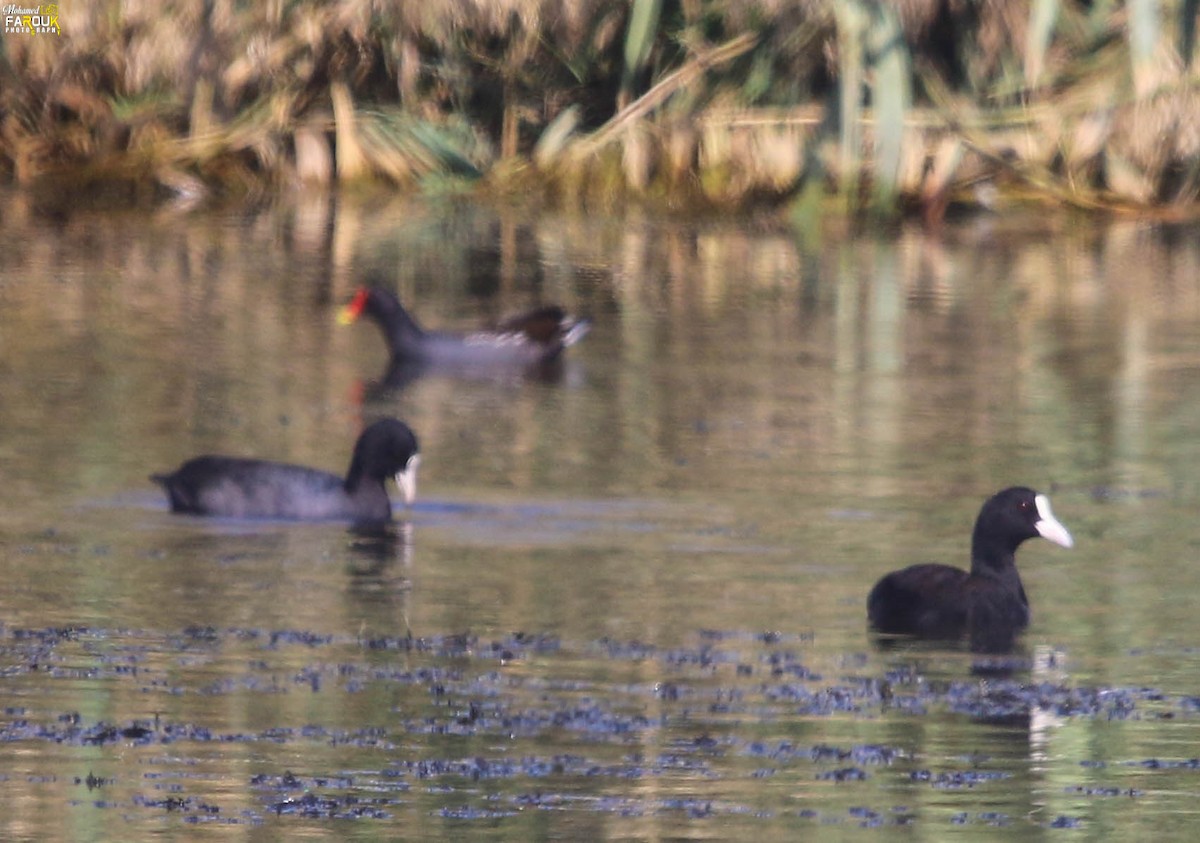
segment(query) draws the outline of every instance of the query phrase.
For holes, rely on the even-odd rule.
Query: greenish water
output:
[[[1200,570],[1195,512],[1200,498],[1200,240],[1196,229],[996,217],[937,233],[800,235],[756,221],[686,224],[654,218],[531,217],[454,205],[340,202],[211,215],[93,214],[49,222],[10,198],[0,262],[0,836],[10,840],[347,838],[642,839],[860,837],[899,827],[914,839],[1181,836],[1193,821],[1200,782]],[[1028,543],[1018,557],[1035,618],[1013,658],[985,666],[957,648],[916,644],[881,650],[865,628],[864,595],[882,572],[921,560],[964,564],[971,523],[984,497],[1017,482],[1048,492],[1077,547]],[[357,535],[336,524],[229,523],[173,516],[145,476],[208,450],[262,456],[342,470],[359,428],[380,414],[406,418],[422,439],[419,503],[387,537]],[[546,301],[592,316],[595,325],[555,379],[424,377],[398,390],[377,390],[387,357],[373,328],[336,326],[335,309],[371,274],[391,283],[427,326],[465,329]]]

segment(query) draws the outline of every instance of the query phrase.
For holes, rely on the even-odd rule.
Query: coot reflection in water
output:
[[[415,435],[405,423],[386,417],[368,426],[359,437],[345,478],[319,469],[257,459],[207,455],[190,459],[173,473],[150,476],[166,490],[173,512],[219,517],[386,522],[392,518],[392,507],[384,482],[393,476],[407,506],[415,499],[419,449]]]
[[[1030,623],[1029,604],[1015,564],[1015,551],[1027,539],[1040,536],[1069,549],[1074,544],[1070,533],[1053,515],[1048,497],[1026,487],[1012,487],[999,492],[983,503],[972,533],[970,572],[943,564],[920,564],[889,573],[873,586],[867,601],[869,623],[879,632],[954,639],[968,634],[972,650],[979,652],[1006,652],[1012,649],[1017,634]]]

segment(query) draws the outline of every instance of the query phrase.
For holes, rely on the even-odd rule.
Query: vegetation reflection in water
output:
[[[933,239],[909,229],[888,237],[806,236],[768,226],[498,215],[473,207],[342,203],[208,217],[78,216],[45,228],[13,203],[1,266],[0,561],[4,574],[3,830],[10,839],[142,838],[195,825],[212,837],[335,832],[348,837],[763,836],[908,825],[939,835],[958,826],[1044,834],[1069,826],[1099,838],[1182,833],[1194,809],[1197,707],[1194,544],[1200,252],[1188,231],[1123,225],[1082,229],[1052,217],[1029,232],[986,219]],[[1018,559],[1034,615],[1017,653],[984,662],[944,644],[878,647],[865,630],[864,594],[882,572],[921,560],[965,564],[971,520],[984,496],[1015,481],[1045,489],[1078,543],[1069,554],[1030,545]],[[340,470],[345,447],[367,419],[405,417],[422,438],[422,499],[383,537],[323,524],[210,522],[170,515],[145,475],[195,452],[248,453]],[[368,389],[387,366],[377,335],[335,326],[335,309],[368,274],[386,279],[428,324],[464,328],[548,300],[592,316],[595,326],[555,379],[423,377],[397,390]]]

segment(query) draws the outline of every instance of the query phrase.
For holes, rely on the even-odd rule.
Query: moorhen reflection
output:
[[[237,518],[273,518],[315,520],[333,519],[364,523],[389,521],[393,513],[384,481],[393,477],[407,506],[415,499],[419,450],[416,436],[405,423],[388,417],[366,427],[357,440],[345,478],[323,470],[263,460],[223,456],[201,456],[189,460],[173,473],[150,476],[166,490],[173,512]]]
[[[507,320],[491,329],[468,333],[456,333],[424,330],[401,304],[395,294],[381,286],[374,285],[360,288],[349,303],[340,311],[338,321],[349,325],[364,316],[378,324],[390,351],[390,367],[384,382],[385,387],[402,385],[428,368],[469,373],[503,370],[524,370],[534,375],[549,374],[565,349],[578,342],[590,330],[590,320],[573,317],[558,305],[543,306]]]
[[[943,564],[920,564],[889,573],[878,581],[867,598],[868,619],[878,632],[942,638],[969,636],[972,650],[982,652],[1002,652],[1012,648],[1016,635],[1030,623],[1029,604],[1015,564],[1015,550],[1027,539],[1040,536],[1069,549],[1074,544],[1070,533],[1053,515],[1048,497],[1026,487],[1013,487],[998,492],[984,503],[977,518],[972,536],[970,572]]]

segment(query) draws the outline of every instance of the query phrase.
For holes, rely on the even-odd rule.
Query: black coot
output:
[[[366,522],[388,521],[393,514],[384,482],[393,476],[407,506],[415,497],[419,450],[415,435],[407,425],[395,419],[384,419],[367,426],[357,440],[346,477],[316,469],[262,460],[220,456],[201,456],[187,461],[175,472],[150,477],[165,489],[174,512],[239,518],[332,519]]]
[[[1073,543],[1070,533],[1053,515],[1048,497],[1025,487],[1012,487],[999,492],[983,504],[973,530],[970,572],[940,564],[920,564],[887,574],[872,588],[867,601],[869,622],[877,631],[933,637],[958,637],[968,632],[973,650],[994,652],[1010,649],[1017,633],[1028,625],[1031,612],[1015,563],[1015,550],[1027,539],[1040,536],[1069,549]]]
[[[364,315],[376,323],[384,334],[394,364],[477,368],[489,366],[530,366],[549,362],[558,358],[564,350],[582,338],[590,328],[589,320],[573,318],[557,305],[544,306],[505,321],[492,329],[464,334],[424,330],[406,310],[391,291],[381,286],[362,287],[339,314],[339,321],[348,325]]]

